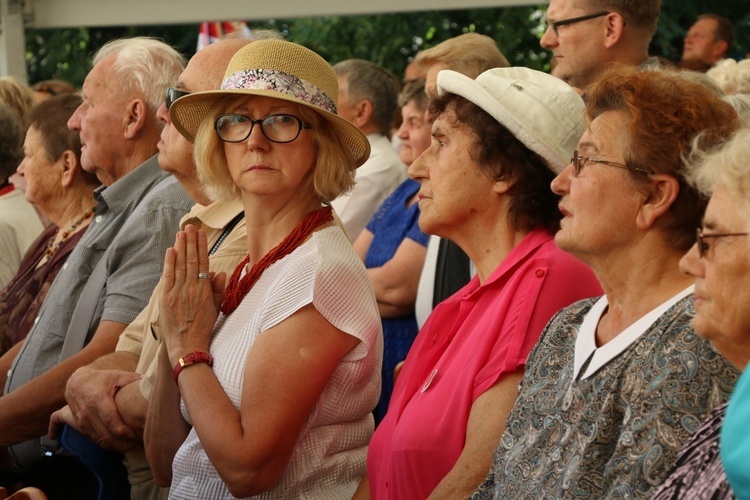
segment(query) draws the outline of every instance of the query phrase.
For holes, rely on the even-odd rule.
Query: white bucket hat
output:
[[[586,128],[585,105],[582,99],[574,89],[561,80],[548,74],[523,67],[490,69],[481,74],[474,80],[460,73],[449,70],[439,71],[437,78],[438,95],[449,93],[463,97],[475,104],[493,117],[527,147],[544,158],[555,173],[559,173],[568,165],[579,140]]]

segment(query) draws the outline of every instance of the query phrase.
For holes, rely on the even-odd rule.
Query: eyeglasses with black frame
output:
[[[270,141],[276,143],[288,143],[296,140],[302,129],[310,128],[309,124],[305,123],[298,117],[287,114],[274,114],[258,120],[239,114],[230,113],[219,116],[215,122],[215,130],[222,141],[230,143],[244,142],[251,134],[255,124],[259,124],[263,135]]]
[[[612,167],[641,172],[649,174],[652,173],[647,170],[635,167],[627,166],[629,165],[604,160],[598,159],[592,159],[592,158],[580,155],[579,151],[575,150],[570,161],[574,168],[574,175],[577,177],[587,163],[597,163]]]
[[[186,95],[190,94],[190,92],[179,90],[171,87],[167,89],[165,100],[165,104],[167,111],[170,109],[174,101]]]
[[[578,17],[571,18],[558,21],[547,21],[547,26],[551,27],[556,37],[559,37],[559,27],[569,25],[580,22],[604,16],[611,13],[608,11],[602,11],[582,16]]]
[[[704,234],[702,228],[697,228],[696,233],[696,239],[700,258],[705,258],[707,254],[710,250],[710,245],[705,241],[708,239],[715,238],[719,238],[739,236],[746,236],[750,235],[750,233],[726,233]]]

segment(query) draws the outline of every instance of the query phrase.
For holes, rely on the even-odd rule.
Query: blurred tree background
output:
[[[543,70],[549,70],[549,53],[540,48],[538,41],[543,32],[545,4],[539,6],[422,12],[379,15],[286,19],[248,22],[251,29],[266,28],[279,30],[287,39],[304,45],[316,51],[332,63],[353,57],[371,60],[386,67],[400,76],[409,60],[420,50],[430,47],[448,38],[467,32],[478,32],[492,37],[512,64]],[[145,35],[161,38],[174,46],[188,57],[196,51],[198,25],[185,25],[113,27],[46,30],[26,30],[26,55],[30,82],[53,78],[67,80],[80,87],[89,69],[92,54],[107,41],[117,37]],[[658,29],[651,46],[651,53],[675,61],[679,59],[685,31],[700,13],[711,12],[725,16],[735,21],[738,37],[733,55],[741,59],[750,48],[750,2],[746,0],[725,0],[721,2],[697,0],[662,0],[662,11]]]

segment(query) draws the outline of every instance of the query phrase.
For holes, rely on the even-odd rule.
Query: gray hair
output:
[[[146,37],[135,37],[110,41],[101,48],[94,57],[93,62],[94,66],[112,54],[116,54],[116,58],[113,66],[114,76],[121,84],[126,91],[139,93],[151,111],[154,115],[163,102],[167,88],[177,81],[185,65],[185,58],[168,44],[154,38]]]
[[[750,60],[746,59],[739,62],[733,59],[723,59],[715,64],[712,68],[707,71],[707,76],[717,83],[720,88],[727,94],[743,93],[747,94],[750,93]]]
[[[373,107],[372,121],[376,124],[382,134],[389,136],[392,127],[397,106],[398,97],[401,85],[397,77],[385,68],[369,61],[358,59],[350,59],[335,64],[333,68],[337,76],[346,80],[348,88],[348,96],[350,100],[355,101],[367,100],[371,102]]]
[[[711,195],[718,184],[724,185],[741,204],[741,212],[747,219],[750,227],[750,164],[748,160],[750,156],[750,128],[743,128],[733,135],[731,139],[720,147],[706,151],[696,151],[691,155],[690,174],[690,181],[705,195]]]
[[[732,94],[721,97],[723,100],[733,106],[742,121],[744,126],[750,127],[750,94]]]

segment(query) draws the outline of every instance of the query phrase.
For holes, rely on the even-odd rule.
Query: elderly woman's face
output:
[[[621,168],[616,168],[599,163],[588,162],[576,177],[572,164],[567,166],[551,183],[552,190],[562,197],[559,204],[564,217],[561,222],[561,228],[555,236],[555,241],[559,248],[591,263],[590,257],[602,257],[625,246],[632,241],[635,222],[643,197],[629,177],[629,172]],[[579,142],[578,149],[580,154],[590,158],[617,163],[624,163],[625,136],[622,132],[625,122],[625,116],[619,111],[608,111],[593,120]]]
[[[476,136],[467,126],[461,125],[456,126],[454,112],[449,108],[435,120],[432,127],[432,140],[430,146],[409,166],[409,176],[422,184],[418,196],[420,212],[419,225],[424,232],[449,238],[471,221],[473,217],[487,209],[489,199],[492,195],[495,182],[482,172],[478,164],[471,157],[469,152],[476,140]]]
[[[402,140],[402,147],[399,153],[401,160],[408,166],[431,145],[431,129],[432,125],[427,111],[419,108],[412,99],[401,108],[402,119],[402,123],[398,130],[397,135]]]
[[[61,172],[62,166],[56,161],[50,161],[44,148],[41,134],[36,127],[31,126],[27,132],[24,143],[24,158],[16,171],[24,177],[26,185],[25,196],[28,201],[35,204],[44,206],[47,201],[55,196],[61,188]]]
[[[316,150],[309,130],[302,127],[296,139],[286,143],[273,142],[263,133],[260,123],[255,123],[249,136],[243,141],[236,143],[225,142],[224,146],[228,167],[234,181],[242,192],[261,196],[268,195],[294,194],[307,195],[313,192],[311,179],[316,158]],[[239,115],[255,120],[261,120],[273,115],[287,115],[300,118],[299,107],[285,101],[267,97],[252,96],[243,98],[228,108],[227,113]],[[272,127],[287,127],[289,123],[297,128],[297,121],[281,116],[282,121],[275,125],[271,120],[264,125],[267,134],[274,138]],[[309,183],[309,192],[297,188],[305,182]],[[236,125],[229,123],[230,128]]]
[[[736,199],[727,188],[720,184],[716,188],[706,210],[702,230],[704,238],[703,258],[696,243],[680,261],[680,269],[696,278],[694,297],[695,316],[694,327],[698,334],[710,340],[723,355],[742,370],[750,359],[750,257],[750,240],[748,236],[710,237],[714,235],[749,232],[748,221],[740,211],[741,202]]]

